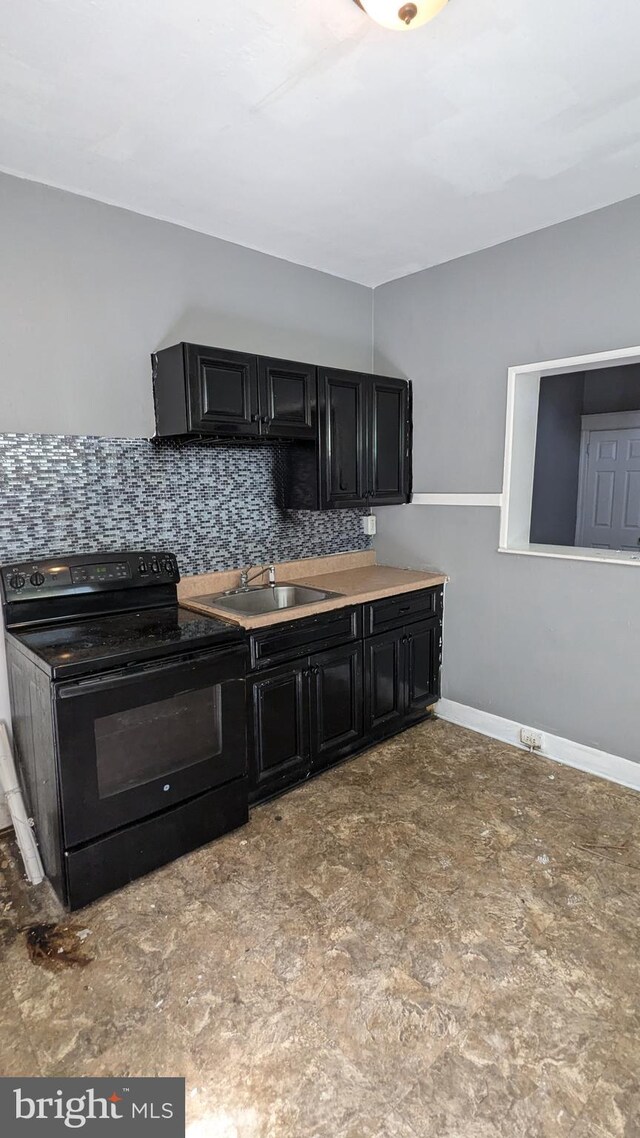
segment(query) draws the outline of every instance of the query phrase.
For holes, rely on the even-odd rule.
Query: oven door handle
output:
[[[65,699],[125,686],[173,671],[177,674],[184,670],[207,665],[215,661],[220,664],[224,675],[220,677],[221,681],[243,678],[247,649],[240,644],[228,649],[221,648],[207,653],[199,653],[187,658],[182,657],[160,662],[152,661],[146,664],[134,664],[118,671],[69,682],[57,686],[56,699]]]

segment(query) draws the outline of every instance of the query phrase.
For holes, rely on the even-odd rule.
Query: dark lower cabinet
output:
[[[313,769],[321,769],[354,750],[361,743],[363,736],[362,671],[362,644],[356,643],[315,655],[310,660],[310,675],[311,697],[310,704],[311,764]]]
[[[366,733],[390,732],[399,727],[403,719],[405,698],[403,678],[405,654],[403,640],[403,629],[397,629],[365,640],[365,689],[364,693],[365,729]]]
[[[312,771],[323,768],[352,752],[363,739],[362,681],[362,644],[358,642],[325,651],[250,678],[252,737],[250,745],[250,800],[254,802],[268,797],[309,776]]]
[[[250,783],[249,790],[250,801],[259,801],[301,780],[308,772],[310,760],[307,661],[302,660],[251,678],[249,691],[251,723],[249,750]]]
[[[405,714],[409,717],[424,714],[425,710],[439,698],[439,684],[441,637],[441,624],[437,618],[414,623],[405,630],[406,639],[404,648],[406,664]]]
[[[249,748],[250,774],[250,802],[254,804],[291,787],[348,756],[425,718],[439,697],[443,589],[435,588],[373,602],[364,606],[364,636],[361,610],[355,607],[330,612],[303,622],[262,630],[251,635],[251,656],[254,673],[248,677],[251,726]],[[278,666],[268,666],[284,655],[300,656]],[[366,630],[383,625],[383,632],[366,636]],[[309,651],[314,643],[329,645],[317,651]],[[341,635],[344,642],[330,644],[334,635]],[[399,619],[404,623],[384,628]]]
[[[441,625],[438,618],[432,618],[368,638],[365,642],[365,676],[364,680],[365,736],[380,737],[392,733],[405,723],[425,715],[429,707],[439,698],[440,636]]]

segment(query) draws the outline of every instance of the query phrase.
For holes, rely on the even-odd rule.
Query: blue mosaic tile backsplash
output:
[[[164,548],[176,553],[182,575],[369,548],[370,540],[362,532],[360,519],[367,510],[323,512],[286,511],[277,504],[278,471],[286,444],[250,445],[204,444],[79,436],[0,434],[0,562],[76,553],[135,548]]]

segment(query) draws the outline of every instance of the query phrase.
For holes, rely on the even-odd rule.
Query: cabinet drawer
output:
[[[250,637],[250,650],[251,666],[253,670],[269,667],[280,662],[319,651],[360,638],[362,634],[361,608],[357,606],[340,609],[297,621],[280,624],[252,633]]]
[[[383,632],[415,620],[442,615],[443,599],[443,591],[441,585],[430,589],[406,593],[372,602],[364,605],[364,635],[368,636]]]

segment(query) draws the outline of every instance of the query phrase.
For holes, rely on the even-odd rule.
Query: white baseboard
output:
[[[520,731],[523,726],[542,732],[545,742],[544,748],[534,753],[630,788],[640,791],[640,764],[632,761],[550,733],[532,725],[520,723],[447,699],[441,699],[434,709],[438,717],[449,722],[462,726],[525,750],[520,740]]]

